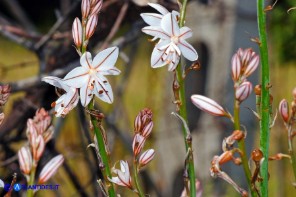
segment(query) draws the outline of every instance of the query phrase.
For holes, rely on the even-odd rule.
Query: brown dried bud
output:
[[[255,94],[258,96],[262,95],[261,94],[261,85],[256,85],[254,89]]]
[[[221,155],[219,157],[219,165],[221,165],[229,161],[233,160],[233,152],[231,151],[227,151],[225,152]]]
[[[263,154],[261,150],[257,149],[256,149],[252,151],[251,157],[254,162],[260,162],[263,157]]]

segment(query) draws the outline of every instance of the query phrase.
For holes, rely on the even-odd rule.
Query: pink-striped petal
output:
[[[93,68],[96,69],[98,70],[96,71],[106,71],[110,69],[114,68],[114,66],[117,60],[119,53],[119,49],[116,47],[110,47],[112,48],[108,48],[102,51],[95,56],[93,60]]]
[[[25,146],[26,147],[22,147],[18,152],[18,158],[20,166],[21,171],[25,174],[29,175],[32,167],[32,163],[33,163],[32,157],[29,147]]]
[[[177,46],[178,46],[181,51],[183,56],[187,59],[191,61],[196,61],[198,59],[198,55],[196,51],[189,43],[184,40],[179,40],[179,42]]]
[[[147,165],[152,159],[153,161],[154,155],[155,157],[155,153],[154,149],[150,149],[146,151],[141,155],[139,159],[139,163],[141,167]]]
[[[165,32],[163,31],[161,27],[155,26],[147,26],[149,27],[145,27],[141,30],[145,33],[154,37],[155,37],[166,40],[166,39],[170,39],[170,35],[169,35]]]
[[[191,29],[190,28],[185,26],[186,27],[182,27],[180,30],[179,40],[180,39],[184,40],[191,37],[192,37],[193,33]]]
[[[93,90],[95,87],[94,83],[91,79],[90,77],[87,82],[87,83],[80,88],[80,99],[82,106],[86,107],[89,103],[93,97]]]
[[[245,69],[244,76],[247,77],[249,76],[255,71],[259,64],[259,56],[257,55],[255,55],[249,62]]]
[[[79,88],[81,87],[88,81],[89,77],[88,70],[87,70],[83,67],[76,67],[65,76],[63,80],[65,84],[71,87],[75,88]]]
[[[87,22],[85,35],[87,40],[91,38],[90,37],[94,34],[97,24],[98,20],[98,16],[96,15],[91,15],[88,20]]]
[[[166,32],[168,35],[173,36],[179,36],[180,34],[180,29],[177,21],[175,17],[170,13],[169,13],[165,15],[161,21],[161,27],[165,33]]]
[[[92,56],[91,53],[87,52],[86,52],[81,56],[80,61],[80,63],[83,68],[85,68],[86,71],[90,69],[92,69],[92,64],[93,64],[92,60]]]
[[[112,88],[108,81],[103,75],[97,74],[98,80],[96,80],[95,85],[95,90],[94,92],[97,97],[103,101],[108,103],[112,103],[113,101],[113,93]]]
[[[58,88],[63,89],[63,88],[61,84],[61,80],[62,81],[60,78],[52,76],[46,76],[48,77],[43,77],[42,80],[43,81]]]

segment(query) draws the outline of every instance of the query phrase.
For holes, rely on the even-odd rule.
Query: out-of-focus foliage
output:
[[[275,47],[273,51],[277,54],[273,54],[274,58],[277,58],[280,63],[291,62],[295,62],[296,52],[296,24],[295,26],[296,18],[296,10],[291,10],[288,14],[287,12],[291,7],[296,7],[296,2],[293,0],[281,0],[276,3],[273,10],[267,12],[268,17],[270,17],[269,25],[271,29],[270,36],[272,39],[272,45]]]

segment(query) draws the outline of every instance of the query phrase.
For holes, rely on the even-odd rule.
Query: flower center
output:
[[[95,69],[89,69],[89,75],[93,75],[97,72],[96,71]]]
[[[179,40],[178,36],[172,36],[171,38],[171,42],[175,43],[176,45],[179,41]]]

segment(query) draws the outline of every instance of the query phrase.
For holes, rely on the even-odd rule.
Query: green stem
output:
[[[141,197],[145,197],[145,195],[144,195],[140,185],[139,183],[138,176],[138,166],[136,158],[134,161],[134,178],[136,186],[136,188],[138,192],[138,196]]]
[[[292,166],[295,180],[296,180],[296,160],[295,153],[293,147],[292,138],[293,140],[292,135],[292,127],[293,126],[289,125],[288,132],[288,150],[289,154],[291,157]]]
[[[101,157],[104,167],[103,173],[108,191],[109,197],[114,197],[116,196],[114,188],[113,183],[108,180],[108,178],[112,179],[112,176],[109,163],[109,158],[107,153],[103,136],[101,131],[98,125],[99,123],[97,119],[94,116],[90,115],[91,122],[93,126],[95,135],[97,140],[99,149],[99,153]],[[92,100],[88,106],[89,111],[90,110],[93,110]]]
[[[33,164],[30,174],[30,176],[29,180],[28,185],[33,185],[35,181],[36,167],[37,165],[34,164],[36,162],[34,161],[33,160]],[[34,195],[34,190],[30,189],[28,189],[27,192],[27,197],[33,197]]]
[[[253,189],[251,181],[251,172],[248,163],[247,153],[246,151],[245,140],[243,137],[242,139],[238,141],[238,148],[240,149],[241,153],[242,164],[245,175],[247,182],[248,186],[252,196],[256,196],[256,194],[254,190]],[[240,130],[240,105],[239,101],[235,100],[234,105],[234,129],[236,130]]]
[[[183,76],[183,72],[181,64],[179,64],[176,70],[177,79],[179,84],[179,97],[181,104],[179,113],[182,118],[187,121],[187,114],[186,103],[185,90],[185,86]],[[190,183],[190,197],[195,197],[196,195],[195,175],[194,164],[193,154],[191,154],[191,157],[189,157],[188,164],[188,171]],[[184,26],[185,19],[186,13],[187,0],[183,0],[182,5],[180,16],[180,20],[179,23],[180,27]],[[189,151],[190,146],[188,143],[187,137],[187,133],[185,128],[183,128],[183,135],[185,144],[186,152],[190,151],[192,153],[192,150],[190,150]]]
[[[265,197],[268,196],[268,173],[269,139],[270,111],[269,85],[270,83],[269,74],[268,51],[267,43],[266,26],[266,15],[264,10],[265,6],[264,4],[265,0],[257,0],[257,7],[259,38],[260,42],[259,49],[260,47],[261,70],[262,89],[261,92],[261,113],[260,136],[260,148],[263,153],[264,157],[264,161],[262,162],[260,171],[262,179],[261,186],[260,191],[261,189],[261,196]]]

